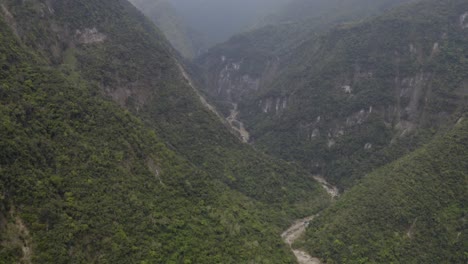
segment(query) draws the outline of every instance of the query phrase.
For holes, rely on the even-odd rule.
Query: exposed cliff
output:
[[[318,34],[340,23],[352,21],[356,19],[362,19],[382,12],[393,6],[410,1],[393,1],[387,0],[378,2],[363,0],[341,1],[303,1],[297,0],[290,3],[280,10],[278,14],[262,27],[235,36],[225,43],[219,44],[197,59],[197,63],[203,70],[205,75],[205,82],[202,88],[221,108],[226,107],[226,101],[233,103],[239,103],[250,97],[255,96],[260,88],[271,86],[271,81],[285,68],[290,67],[291,59],[295,56],[294,50],[307,40],[315,39]]]
[[[240,36],[215,49],[200,61],[208,72],[207,93],[223,107],[223,100],[234,101],[238,104],[241,119],[249,130],[252,142],[265,151],[291,161],[299,161],[312,172],[323,173],[327,178],[343,187],[352,185],[355,178],[406,153],[428,139],[437,131],[466,111],[466,63],[464,59],[466,36],[464,2],[434,3],[422,0],[422,2],[404,6],[379,17],[356,23],[343,24],[318,35],[314,35],[293,50],[278,57],[273,56],[271,52],[266,57],[257,49],[249,50],[248,40],[256,39]],[[235,60],[225,47],[234,47]],[[413,14],[418,9],[432,11],[423,11]],[[263,35],[259,34],[254,37],[261,39]]]

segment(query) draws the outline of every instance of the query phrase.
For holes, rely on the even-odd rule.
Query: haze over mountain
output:
[[[270,13],[276,11],[280,6],[292,0],[238,0],[234,1],[228,0],[169,0],[189,25],[199,32],[202,32],[205,36],[208,47],[226,40],[233,35],[241,32],[247,29],[255,23],[260,18]]]
[[[176,50],[179,51],[182,56],[188,59],[192,59],[206,50],[207,47],[204,41],[204,38],[200,32],[196,32],[193,28],[189,26],[183,18],[179,14],[172,4],[168,1],[164,0],[131,0],[130,2],[138,8],[150,19],[155,23]]]
[[[291,0],[277,0],[231,1],[223,0],[219,1],[207,0],[129,0],[138,8],[160,28],[174,47],[186,58],[191,59],[203,53],[210,47],[229,38],[233,35],[241,32],[257,25],[260,20],[268,14],[276,12],[282,6]]]
[[[464,0],[279,0],[275,1],[167,0],[0,0],[0,263],[279,263],[319,264],[324,263],[467,263],[468,259],[468,63],[468,2]]]

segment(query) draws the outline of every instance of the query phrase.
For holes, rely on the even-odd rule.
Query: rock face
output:
[[[243,62],[241,61],[239,62],[227,63],[224,67],[219,73],[217,80],[215,81],[217,89],[217,96],[224,99],[228,99],[230,101],[235,101],[235,99],[240,97],[244,94],[249,92],[258,90],[261,79],[252,77],[248,74],[242,74],[241,69]]]
[[[276,76],[280,62],[279,57],[259,56],[254,55],[251,57],[239,57],[235,56],[231,57],[225,54],[219,56],[203,58],[198,61],[202,67],[209,67],[204,69],[204,81],[203,90],[214,104],[227,109],[219,112],[224,113],[224,117],[227,121],[241,137],[244,142],[248,142],[250,137],[249,133],[241,119],[242,106],[240,104],[252,98],[259,92],[261,87],[265,87]],[[258,101],[257,106],[257,110],[265,113],[273,113],[278,114],[284,111],[288,107],[289,97],[270,97]]]
[[[107,37],[105,34],[99,32],[95,27],[92,28],[86,28],[82,30],[76,30],[75,36],[79,44],[87,44],[100,43],[105,41]]]
[[[457,2],[456,16],[448,17],[434,15],[430,19],[421,13],[391,13],[373,21],[335,28],[320,38],[311,37],[292,51],[277,56],[272,53],[248,51],[238,48],[256,46],[247,44],[252,39],[262,42],[253,36],[235,38],[224,45],[236,51],[229,53],[218,46],[199,61],[206,73],[206,93],[223,108],[224,102],[236,103],[240,119],[250,131],[251,138],[269,153],[300,162],[314,173],[324,173],[327,178],[337,184],[345,177],[360,177],[350,176],[349,169],[359,167],[353,160],[372,160],[377,163],[396,158],[404,153],[387,156],[379,154],[406,141],[416,140],[419,131],[438,130],[459,117],[467,103],[465,97],[468,79],[463,63],[459,65],[457,59],[451,60],[449,50],[457,50],[458,56],[468,53],[457,38],[466,39],[464,31],[468,26],[468,11],[460,15],[458,10],[466,10],[463,2]],[[388,38],[388,31],[399,38]],[[446,4],[432,2],[428,4],[442,6]],[[368,171],[374,165],[365,166]],[[442,24],[451,25],[446,29]],[[392,25],[400,25],[398,30]]]
[[[240,58],[234,57],[232,58],[226,55],[222,55],[215,59],[207,58],[205,62],[203,58],[199,61],[206,67],[210,67],[210,69],[206,69],[205,81],[206,85],[205,90],[213,100],[222,101],[228,101],[232,103],[237,103],[246,98],[251,96],[259,91],[260,87],[264,86],[277,74],[279,63],[279,58],[270,58],[261,56],[257,57]]]
[[[287,109],[289,101],[289,97],[270,97],[265,99],[261,99],[259,102],[259,108],[260,106],[262,112],[265,113],[271,113],[278,114],[283,111]]]

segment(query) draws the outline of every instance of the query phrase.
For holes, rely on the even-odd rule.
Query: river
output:
[[[299,264],[321,264],[320,259],[311,256],[306,252],[302,250],[292,248],[293,243],[304,234],[310,222],[314,220],[318,215],[318,214],[311,216],[295,221],[294,224],[281,234],[283,241],[288,244],[295,256]],[[339,196],[339,192],[338,188],[330,184],[322,177],[317,175],[313,177],[316,181],[320,183],[330,196],[332,200]]]

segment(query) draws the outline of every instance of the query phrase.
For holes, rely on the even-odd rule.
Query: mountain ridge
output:
[[[296,166],[257,153],[249,146],[244,146],[199,100],[180,70],[177,52],[169,45],[159,30],[127,1],[30,1],[22,2],[2,0],[3,15],[10,14],[8,27],[1,21],[2,75],[2,150],[0,176],[2,212],[0,218],[0,260],[13,263],[23,258],[36,262],[68,263],[72,258],[76,263],[141,262],[158,263],[183,261],[236,263],[253,261],[260,262],[292,263],[293,257],[281,240],[279,233],[296,215],[318,210],[328,203],[325,192],[303,171]]]
[[[359,21],[354,20],[372,10],[378,13],[383,1],[360,10],[351,9],[326,21],[318,20],[310,32],[294,24],[271,25],[260,30],[239,35],[218,46],[192,64],[184,59],[169,42],[161,30],[126,0],[30,0],[26,1],[0,0],[0,263],[294,263],[294,256],[316,256],[329,263],[356,263],[462,261],[466,258],[466,151],[468,96],[467,68],[468,6],[465,0],[420,0]],[[293,224],[293,236],[280,234]],[[329,194],[344,193],[338,198],[330,199]],[[305,230],[300,240],[292,241]]]
[[[207,72],[205,91],[222,112],[230,105],[225,102],[232,100],[238,103],[241,119],[249,130],[254,145],[270,154],[289,160],[299,161],[314,173],[326,174],[329,180],[343,188],[352,185],[352,180],[347,179],[350,170],[363,165],[368,173],[375,165],[368,167],[364,160],[370,158],[366,152],[371,153],[380,148],[381,152],[373,159],[381,165],[404,148],[395,144],[390,148],[382,147],[402,140],[403,145],[414,147],[431,137],[430,129],[443,129],[445,120],[465,111],[463,76],[463,30],[459,23],[460,14],[454,14],[456,2],[435,4],[429,1],[417,1],[378,17],[359,22],[336,26],[302,43],[286,59],[267,55],[258,62],[251,58],[237,60],[225,55],[225,62],[218,57],[222,54],[216,49],[200,62]],[[392,39],[387,38],[389,32],[398,37]],[[450,20],[440,15],[450,13]],[[432,3],[434,11],[427,11]],[[351,158],[351,153],[362,153]],[[228,47],[236,41],[225,43]],[[413,16],[414,10],[422,10]],[[440,116],[437,108],[443,109]],[[264,55],[254,54],[257,58]],[[430,37],[431,45],[426,41]],[[422,102],[424,96],[428,102]],[[445,70],[452,67],[452,72]]]

